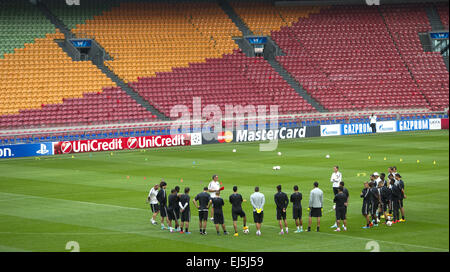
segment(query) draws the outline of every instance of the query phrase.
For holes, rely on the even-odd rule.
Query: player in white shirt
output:
[[[158,193],[158,190],[159,186],[157,183],[155,186],[150,189],[147,200],[148,203],[150,203],[151,209],[153,214],[151,219],[151,223],[154,225],[158,224],[157,223],[155,220],[156,217],[159,212],[159,208],[158,201],[156,197]]]
[[[208,186],[208,192],[210,192],[211,199],[216,197],[216,191],[217,193],[220,189],[220,183],[218,180],[218,176],[213,174],[212,179]],[[213,215],[214,213],[214,209],[211,205],[211,221],[215,220],[214,219]]]
[[[376,188],[377,188],[379,183],[382,182],[382,178],[381,180],[379,173],[378,172],[374,172],[373,175],[375,176]]]
[[[338,191],[340,184],[340,183],[342,180],[342,175],[339,171],[339,167],[338,166],[334,166],[334,171],[331,176],[330,181],[331,182],[333,183],[333,192],[335,197],[338,193]],[[337,228],[337,224],[335,221],[335,224],[330,228]],[[334,206],[333,207],[334,209]]]
[[[370,117],[370,125],[372,129],[372,133],[376,133],[376,126],[377,116],[373,114]]]

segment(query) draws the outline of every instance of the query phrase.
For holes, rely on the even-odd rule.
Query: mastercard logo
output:
[[[225,131],[227,132],[222,132],[218,134],[218,139],[219,143],[224,143],[224,142],[228,143],[232,141],[233,139],[233,133],[229,131]]]

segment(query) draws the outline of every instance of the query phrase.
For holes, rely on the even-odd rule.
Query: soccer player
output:
[[[176,218],[180,219],[180,208],[178,204],[176,206],[175,204],[174,210],[176,217]],[[179,197],[181,196],[180,192],[180,188],[179,186],[175,186],[175,190],[177,195],[177,204],[179,201]],[[177,232],[181,231],[180,230],[179,223],[179,221],[176,221],[176,225],[175,227]]]
[[[234,193],[229,196],[229,200],[232,205],[232,214],[233,224],[235,232],[234,236],[238,237],[237,224],[237,219],[239,215],[243,220],[243,229],[245,230],[249,228],[245,225],[247,220],[246,215],[242,208],[242,205],[243,199],[241,195],[237,193],[238,188],[236,187],[238,186],[234,186],[233,188],[233,192]]]
[[[380,201],[380,197],[378,189],[376,186],[376,182],[370,182],[369,185],[370,195],[371,203],[370,208],[370,212],[372,219],[373,226],[377,227],[378,225],[378,220],[377,213]]]
[[[379,182],[381,182],[381,180],[380,176],[378,172],[374,172],[373,175],[374,177],[375,187],[377,187]]]
[[[334,171],[331,176],[330,181],[331,182],[333,183],[333,192],[335,196],[338,192],[338,189],[340,185],[339,185],[342,180],[342,175],[339,171],[339,167],[338,166],[334,166]],[[335,224],[330,228],[336,228],[338,227],[335,221]]]
[[[168,213],[169,231],[171,232],[178,231],[178,218],[175,210],[178,205],[178,198],[176,189],[172,189],[171,192],[171,193],[168,198],[169,205],[168,206],[168,210],[167,208]],[[175,228],[172,228],[172,221],[175,221]]]
[[[397,168],[396,166],[392,166],[392,176],[393,174],[394,178],[397,173],[398,175]]]
[[[319,184],[316,180],[314,183],[314,189],[311,190],[310,195],[309,202],[309,206],[308,210],[310,211],[309,215],[308,232],[312,231],[311,230],[312,217],[317,217],[317,232],[319,232],[320,224],[320,219],[322,215],[323,203],[323,192],[322,190],[318,188]]]
[[[274,196],[274,200],[276,205],[276,214],[277,218],[280,228],[280,235],[283,235],[284,233],[282,225],[282,220],[284,221],[284,225],[286,230],[286,234],[288,234],[288,227],[286,219],[286,210],[289,203],[289,201],[288,197],[285,193],[281,191],[281,185],[279,185],[275,188],[277,188],[277,192]]]
[[[191,232],[189,232],[190,212],[190,203],[189,205],[190,199],[189,193],[191,188],[187,187],[184,190],[184,194],[180,195],[179,200],[179,204],[181,215],[181,226],[180,233],[191,234]]]
[[[343,188],[341,185],[338,189],[338,193],[334,198],[333,202],[337,204],[336,205],[335,211],[337,224],[338,226],[335,231],[340,232],[339,224],[340,226],[340,220],[343,220],[343,230],[346,231],[347,229],[346,211],[347,201],[347,197],[343,192]]]
[[[345,186],[344,188],[345,183],[342,181],[338,184],[340,185],[339,189],[340,188],[342,187],[342,191],[343,193],[346,197],[346,205],[344,206],[345,208],[345,213],[346,215],[347,211],[349,195],[348,189]],[[331,227],[334,228],[332,227],[338,228],[339,224],[337,223],[337,219],[334,226]],[[344,228],[344,225],[342,225],[342,228]]]
[[[195,207],[198,209],[199,215],[199,222],[200,234],[202,235],[206,235],[206,228],[208,215],[209,205],[211,198],[210,194],[208,194],[208,187],[204,187],[203,192],[198,194],[195,198],[193,202]]]
[[[380,175],[380,179],[382,184],[382,186],[387,187],[387,183],[385,179],[386,178],[386,174],[385,173],[381,173]],[[377,185],[378,187],[378,184]]]
[[[391,187],[392,197],[391,195],[392,200],[393,212],[393,224],[398,223],[399,221],[399,215],[400,201],[402,192],[400,186],[396,185],[394,179],[391,179],[390,181]]]
[[[156,225],[157,223],[155,219],[159,211],[158,201],[156,197],[158,193],[159,184],[155,184],[150,190],[148,196],[147,201],[148,203],[149,201],[152,212],[151,224]]]
[[[166,219],[168,225],[169,223],[169,222],[167,218],[167,212],[168,214],[167,207],[167,199],[166,190],[167,184],[163,179],[160,184],[160,189],[158,192],[157,197],[156,197],[159,203],[160,214],[161,218],[161,230],[162,230],[166,229],[164,225],[164,219]]]
[[[387,182],[384,182],[383,186],[380,182],[378,185],[378,189],[380,197],[381,202],[380,203],[380,207],[378,215],[379,219],[380,222],[381,220],[381,218],[384,218],[386,222],[388,221],[388,217],[386,213],[388,205],[389,205],[390,194],[390,190],[388,188],[385,184]],[[382,213],[383,215],[383,217],[381,215]]]
[[[224,218],[223,211],[222,207],[224,206],[224,202],[222,198],[220,196],[220,191],[219,191],[217,192],[216,193],[216,197],[210,199],[210,206],[214,207],[214,223],[216,228],[217,234],[218,235],[220,235],[219,226],[220,224],[222,227],[222,229],[224,233],[224,235],[228,235],[224,222]]]
[[[250,200],[253,208],[253,212],[254,222],[256,226],[257,232],[256,230],[256,235],[259,236],[261,235],[261,225],[263,221],[263,217],[264,215],[263,210],[265,202],[265,198],[263,194],[259,192],[259,187],[255,187],[254,191],[256,191],[250,196]]]
[[[365,229],[366,229],[370,228],[373,224],[370,222],[369,217],[369,210],[370,206],[371,198],[369,187],[369,183],[368,182],[364,182],[364,188],[359,196],[364,199],[363,200],[362,210],[362,214],[366,220],[366,225],[362,227]]]
[[[220,184],[218,180],[218,176],[217,175],[213,175],[211,180],[208,186],[208,192],[210,192],[210,197],[212,198],[216,197],[216,193],[219,192],[220,188]],[[211,216],[210,220],[212,221],[214,220],[213,216],[214,210],[213,206],[211,209]]]
[[[395,180],[396,180],[395,184],[398,185],[401,190],[401,194],[399,202],[401,215],[403,217],[398,221],[401,222],[406,222],[405,218],[405,214],[403,204],[403,199],[406,199],[406,196],[404,192],[404,182],[400,174],[396,173],[395,176]]]
[[[295,221],[297,229],[294,233],[298,233],[303,232],[302,210],[301,199],[302,201],[302,195],[298,190],[298,186],[296,185],[292,188],[294,189],[294,193],[290,195],[290,200],[293,204],[293,218]]]

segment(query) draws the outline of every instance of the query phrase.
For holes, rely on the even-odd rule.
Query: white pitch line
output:
[[[431,247],[418,245],[402,243],[388,241],[382,240],[378,240],[367,238],[352,236],[347,235],[343,234],[335,234],[322,232],[318,232],[320,234],[335,236],[337,237],[337,235],[342,236],[346,236],[344,237],[350,238],[368,241],[374,241],[391,244],[397,245],[410,246],[424,248],[432,249],[435,250],[448,251],[448,249]],[[260,228],[268,227],[279,230],[279,226],[268,225],[264,225]],[[255,225],[251,223],[247,225]],[[314,231],[313,231],[311,231],[316,233],[318,233]]]

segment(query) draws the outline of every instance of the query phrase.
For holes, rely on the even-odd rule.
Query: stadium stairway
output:
[[[274,57],[270,57],[265,59],[279,75],[305,100],[319,112],[325,112],[327,111],[320,103],[307,93],[307,91],[301,86],[299,82],[294,79]],[[235,24],[241,32],[242,32],[243,36],[254,35],[254,34],[250,29],[240,17],[234,10],[232,6],[225,0],[219,1],[219,5]],[[275,46],[279,48],[274,41],[271,41]]]
[[[443,30],[444,28],[439,14],[437,9],[433,6],[427,6],[426,9],[427,16],[429,20],[432,30],[432,31],[436,31]]]
[[[133,99],[140,105],[157,117],[158,119],[163,120],[168,120],[169,118],[167,117],[153,106],[146,100],[141,96],[132,88],[126,83],[121,79],[110,69],[103,63],[96,63],[97,67],[123,90]]]
[[[234,10],[232,6],[225,0],[219,0],[219,5],[229,17],[236,26],[241,31],[244,36],[249,36],[254,34],[240,17]]]
[[[137,93],[126,83],[113,72],[110,68],[105,65],[103,61],[95,61],[97,62],[92,61],[92,63],[98,67],[104,74],[114,82],[133,99],[140,105],[159,119],[162,120],[167,120],[168,118],[163,114],[151,105],[145,100]],[[40,10],[47,18],[51,22],[63,33],[66,39],[77,38],[75,34],[65,25],[63,21],[53,14],[51,10],[43,3],[40,3],[37,5]],[[64,46],[59,43],[58,44],[70,57],[70,52],[68,52]],[[102,48],[101,48],[106,54],[108,58],[109,57],[108,53]],[[97,46],[101,47],[100,45]]]

